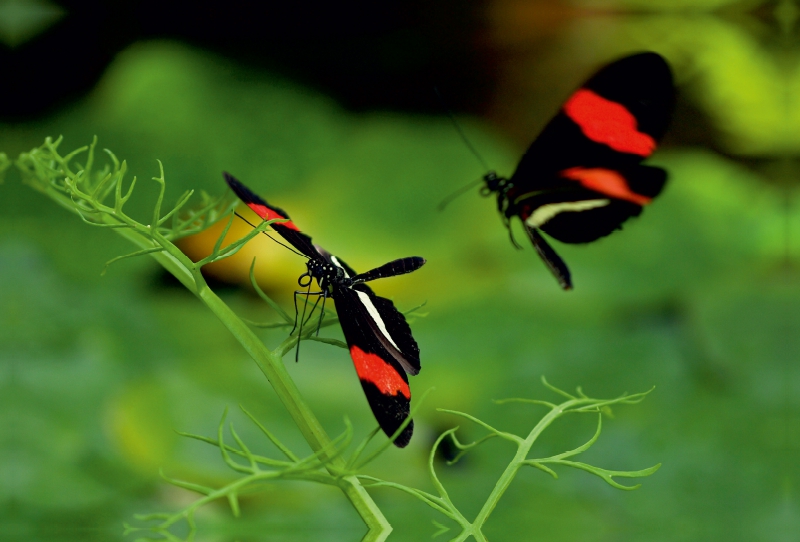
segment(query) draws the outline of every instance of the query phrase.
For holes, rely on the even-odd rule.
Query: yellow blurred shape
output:
[[[249,273],[252,262],[256,258],[254,274],[259,287],[269,295],[282,300],[288,299],[297,288],[297,279],[305,270],[305,260],[265,235],[259,235],[246,244],[239,252],[232,256],[204,267],[203,271],[205,275],[224,282],[249,287],[250,283]],[[227,223],[225,219],[198,234],[182,239],[178,244],[182,251],[195,262],[209,255]],[[252,226],[236,216],[221,246],[225,246],[243,237],[252,230]],[[258,225],[262,220],[243,204],[237,212],[252,224]],[[288,245],[281,237],[272,230],[267,230],[268,234],[275,239]]]

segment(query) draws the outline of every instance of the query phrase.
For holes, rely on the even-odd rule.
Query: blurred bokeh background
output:
[[[542,412],[536,408],[494,405],[491,400],[511,396],[553,398],[539,383],[540,374],[564,389],[580,385],[593,397],[655,389],[642,405],[617,408],[585,461],[612,469],[663,468],[632,493],[615,490],[585,472],[562,472],[559,481],[533,470],[520,474],[485,528],[490,540],[607,541],[796,541],[800,530],[800,296],[798,183],[800,167],[800,4],[794,0],[518,0],[259,3],[249,2],[3,0],[0,4],[0,150],[13,158],[51,136],[64,135],[63,150],[83,146],[95,135],[143,180],[158,174],[156,159],[163,160],[171,201],[189,187],[220,195],[226,169],[289,213],[315,240],[360,270],[406,255],[424,255],[429,263],[417,273],[374,284],[405,310],[425,301],[428,315],[413,322],[424,369],[411,383],[416,394],[435,386],[417,418],[416,436],[407,450],[389,450],[369,472],[429,490],[423,462],[437,432],[459,423],[465,440],[483,433],[434,409],[465,410],[505,430],[528,431]],[[101,278],[104,262],[132,248],[111,232],[87,226],[20,182],[12,168],[0,188],[0,540],[117,540],[134,513],[175,510],[191,497],[160,482],[157,472],[217,485],[231,477],[212,448],[177,437],[176,430],[213,435],[225,405],[243,404],[300,453],[307,449],[256,366],[214,317],[146,257],[116,264]],[[576,86],[607,61],[640,49],[660,52],[673,66],[679,93],[673,126],[652,161],[671,172],[665,193],[622,231],[588,246],[555,246],[571,267],[576,290],[563,293],[530,247],[514,251],[490,201],[472,192],[436,213],[441,198],[485,173],[455,132],[432,89],[437,86],[481,155],[500,173],[510,175],[521,153]],[[279,484],[243,501],[244,518],[234,521],[224,506],[204,508],[198,540],[358,540],[364,529],[341,493],[307,484]],[[361,435],[375,426],[345,350],[309,343],[289,370],[332,435],[341,431],[345,414]],[[212,271],[221,295],[242,314],[256,320],[278,319],[244,285],[250,257],[259,255],[258,276],[264,288],[287,306],[303,261],[267,240]],[[512,450],[491,441],[455,467],[439,466],[444,483],[468,514],[478,510]],[[442,517],[401,493],[372,492],[396,529],[391,540],[428,540]],[[593,420],[574,418],[544,434],[538,453],[570,449],[591,436]],[[143,183],[130,208],[143,214],[151,206],[156,188]],[[198,237],[184,245],[196,254],[213,241]],[[236,413],[237,427],[250,442],[259,438]],[[262,332],[266,345],[276,346],[285,332]]]

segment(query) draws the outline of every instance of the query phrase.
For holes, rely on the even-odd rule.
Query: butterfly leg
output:
[[[502,218],[504,226],[507,228],[509,235],[510,240],[512,244],[516,249],[521,250],[522,246],[516,242],[513,233],[510,220],[503,213]]]
[[[292,335],[296,329],[297,327],[299,310],[298,309],[297,302],[297,298],[298,294],[303,295],[306,293],[302,291],[295,291],[294,294],[293,298],[294,302],[295,314],[294,324],[292,330],[290,331],[290,335]]]
[[[325,312],[325,303],[327,299],[328,295],[327,296],[327,291],[323,291],[322,293],[323,299],[320,315],[316,332],[316,336],[319,336],[319,333],[324,316]]]
[[[539,233],[537,229],[524,225],[525,230],[538,254],[555,277],[564,290],[568,290],[572,289],[571,277],[569,269],[561,258]]]
[[[311,283],[309,280],[308,288],[306,292],[300,291],[295,291],[294,297],[295,309],[295,327],[297,327],[298,316],[297,303],[296,299],[298,294],[305,296],[304,301],[304,306],[302,315],[299,320],[300,324],[297,336],[296,351],[296,357],[295,361],[298,362],[299,360],[299,349],[301,340],[303,324],[304,322],[306,309],[308,304],[308,297],[310,294],[310,289]]]
[[[303,324],[303,325],[307,324],[310,320],[319,303],[320,299],[321,296],[325,296],[323,292],[318,292],[314,293],[308,293],[307,296],[317,296],[316,300],[309,313],[308,317]]]
[[[324,307],[324,301],[327,296],[325,292],[310,292],[310,284],[307,291],[294,291],[295,315],[295,325],[290,333],[291,336],[297,326],[299,312],[296,299],[298,295],[304,296],[304,308],[302,315],[299,319],[300,324],[297,336],[296,351],[296,362],[299,362],[299,350],[300,342],[302,339],[303,328],[311,318],[319,303],[320,295],[323,299],[323,309]],[[308,298],[311,296],[318,296],[312,308],[309,313],[308,318],[305,316],[308,303]],[[317,334],[319,329],[319,323],[318,325]]]

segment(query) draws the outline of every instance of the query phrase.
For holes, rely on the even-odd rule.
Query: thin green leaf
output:
[[[576,397],[550,384],[546,379],[544,375],[541,376],[541,381],[543,385],[552,391],[568,399],[576,399]]]
[[[600,435],[602,427],[602,414],[598,413],[598,422],[596,430],[592,438],[584,444],[572,450],[561,453],[547,458],[535,460],[541,462],[547,462],[562,459],[580,454],[588,449],[596,442]]]
[[[124,159],[120,167],[117,180],[115,184],[115,193],[114,200],[115,204],[114,207],[116,211],[120,211],[121,207],[122,193],[122,183],[125,173],[127,169],[127,165]]]
[[[244,247],[244,245],[256,236],[261,233],[271,224],[277,220],[270,220],[268,221],[264,221],[240,239],[228,245],[220,250],[215,254],[213,253],[195,264],[197,268],[232,256]]]
[[[140,521],[150,521],[170,519],[172,516],[171,514],[163,513],[152,513],[150,514],[134,514],[133,517]]]
[[[457,521],[460,515],[455,509],[451,509],[449,504],[441,498],[421,490],[396,483],[386,481],[367,475],[357,475],[357,479],[372,481],[373,483],[367,485],[366,487],[374,488],[379,487],[389,487],[399,490],[415,497],[441,513]]]
[[[253,458],[259,463],[270,467],[285,468],[290,466],[294,463],[253,454]],[[175,431],[178,435],[196,440],[219,447],[219,442],[212,438],[200,435],[178,431]],[[245,458],[246,456],[243,451],[237,449],[229,445],[225,445],[227,451]]]
[[[240,517],[240,509],[239,505],[238,496],[235,492],[232,492],[227,495],[229,504],[231,508],[232,513],[234,517]]]
[[[150,226],[153,230],[158,227],[160,219],[161,208],[163,201],[165,190],[165,182],[163,165],[161,161],[157,160],[160,172],[160,177],[153,177],[152,180],[156,181],[159,185],[159,194],[154,206],[153,215]]]
[[[85,210],[82,212],[76,204],[75,210],[83,222],[89,225],[97,227],[109,228],[113,229],[118,228],[130,228],[131,226],[125,223],[119,223],[111,224],[99,222],[94,222],[87,219],[84,215]],[[96,213],[99,211],[89,211],[92,213]]]
[[[595,411],[603,407],[616,404],[637,404],[644,400],[649,393],[653,391],[654,387],[647,391],[629,395],[625,394],[613,399],[603,400],[595,400],[590,404],[573,408],[572,411],[577,412]]]
[[[348,345],[343,341],[331,338],[319,337],[312,335],[304,338],[304,340],[309,340],[319,342],[336,346],[348,350]]]
[[[135,175],[132,180],[128,190],[124,197],[122,198],[121,203],[119,209],[121,211],[124,204],[128,202],[134,190],[137,181],[137,177]]]
[[[218,427],[218,434],[219,448],[225,463],[233,470],[248,474],[252,474],[252,469],[249,468],[234,462],[228,453],[223,439],[224,425],[228,412],[228,408],[226,406],[221,421]]]
[[[92,142],[89,146],[86,163],[84,167],[84,172],[86,180],[87,188],[91,188],[91,177],[94,159],[94,153],[98,138],[94,134]]]
[[[118,169],[114,169],[111,173],[108,174],[107,181],[104,177],[105,184],[101,183],[102,186],[96,190],[96,194],[91,195],[98,203],[102,203],[108,198],[112,191],[116,191],[116,187],[120,180],[120,172]]]
[[[346,470],[350,471],[353,465],[354,465],[369,443],[380,431],[380,426],[376,426],[373,430],[368,433],[367,435],[362,441],[356,448],[347,463]]]
[[[212,255],[219,255],[220,248],[230,229],[233,223],[235,216],[232,212],[227,223],[218,237],[216,241],[212,251]]]
[[[615,488],[625,490],[634,490],[640,488],[641,484],[633,486],[627,486],[620,484],[612,479],[615,477],[636,478],[649,476],[656,472],[661,467],[660,463],[652,467],[637,471],[613,471],[597,467],[583,463],[566,460],[552,461],[554,463],[572,467],[594,474],[602,479]]]
[[[275,310],[287,324],[293,324],[293,319],[273,300],[263,292],[255,280],[254,271],[254,267],[257,259],[254,257],[250,266],[249,275],[251,284],[258,296]]]
[[[510,403],[522,403],[540,405],[546,406],[552,409],[558,408],[558,405],[547,401],[534,399],[520,398],[507,398],[505,399],[493,400],[494,403],[500,405]]]
[[[453,414],[467,419],[483,427],[489,431],[506,440],[519,444],[522,440],[521,438],[515,435],[498,430],[486,423],[471,415],[458,411],[438,408],[437,411]]]
[[[161,226],[163,224],[182,208],[189,200],[194,193],[194,190],[186,190],[181,196],[173,208],[156,222],[157,226]]]
[[[449,531],[451,529],[450,528],[440,523],[435,520],[432,520],[432,521],[434,525],[437,529],[433,534],[431,538],[435,538]]]
[[[128,254],[116,257],[108,261],[105,265],[102,272],[101,271],[101,276],[105,275],[106,272],[109,266],[114,263],[124,259],[144,255],[162,252],[164,251],[164,247],[155,247],[151,248],[145,249]]]
[[[449,436],[451,436],[459,429],[456,427],[443,432],[437,439],[431,449],[428,459],[428,467],[429,475],[434,486],[441,498],[452,506],[448,493],[439,479],[435,471],[434,463],[436,451],[443,440]]]
[[[240,318],[243,322],[252,327],[263,329],[288,328],[293,324],[283,322],[258,322],[244,318]]]
[[[427,305],[427,300],[419,305],[405,311],[401,311],[404,316],[409,317],[426,317],[429,313],[418,313],[417,311]]]
[[[256,463],[254,455],[252,453],[238,435],[235,430],[231,422],[229,425],[229,430],[234,439],[237,443],[243,453],[250,463],[250,467],[253,472],[258,472],[259,469]]]
[[[473,448],[490,439],[499,436],[495,433],[490,433],[479,439],[468,444],[461,443],[455,432],[450,436],[457,449],[459,449],[459,453],[451,460],[446,463],[449,465],[454,465],[469,451]]]
[[[168,483],[175,486],[192,491],[205,495],[209,495],[215,491],[211,488],[189,482],[176,479],[168,478],[160,469],[159,473],[161,478]]]
[[[264,426],[241,404],[238,404],[240,408],[250,419],[267,437],[276,447],[282,453],[292,462],[299,462],[299,458],[290,450],[284,445]]]
[[[549,474],[554,478],[557,479],[558,477],[557,473],[548,467],[535,460],[526,460],[520,463],[522,464],[531,466],[541,470]]]

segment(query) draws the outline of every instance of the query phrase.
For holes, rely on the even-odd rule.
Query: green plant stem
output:
[[[477,541],[486,541],[485,536],[481,532],[481,528],[497,505],[500,499],[508,488],[519,470],[523,465],[535,441],[549,425],[571,408],[584,404],[590,404],[597,401],[586,398],[570,400],[555,406],[540,420],[525,439],[518,443],[518,447],[514,456],[498,480],[495,486],[473,522],[472,529],[464,531],[452,541],[465,541],[471,534]]]
[[[214,313],[237,339],[256,362],[289,412],[298,427],[313,450],[331,449],[331,441],[316,417],[303,399],[280,358],[265,347],[255,334],[245,326],[227,305],[209,287],[202,287],[197,295]],[[354,475],[339,478],[339,486],[355,508],[370,530],[364,540],[375,541],[384,540],[392,530],[390,525],[364,488]],[[344,458],[338,457],[324,459],[330,473],[335,475],[341,472],[346,466]]]
[[[565,409],[583,402],[590,402],[582,399],[569,401],[554,408],[537,423],[525,440],[520,443],[514,456],[498,480],[495,486],[473,522],[474,529],[470,532],[463,532],[453,540],[459,541],[467,539],[469,535],[475,536],[476,540],[482,541],[486,539],[480,531],[482,525],[487,521],[489,516],[497,505],[500,499],[514,479],[518,471],[523,465],[534,443],[541,433],[554,421],[563,414]]]
[[[114,227],[116,232],[142,249],[150,249],[160,246],[164,251],[149,254],[201,300],[221,321],[236,338],[255,361],[272,386],[311,448],[315,452],[334,449],[330,438],[303,398],[287,371],[281,358],[277,353],[270,351],[240,318],[207,286],[198,266],[185,255],[171,242],[159,234],[154,225],[146,226],[132,220],[122,213],[116,213],[113,209],[106,207],[107,211],[99,215],[99,220],[108,225],[124,224],[128,227]],[[324,457],[327,470],[337,479],[339,486],[368,528],[364,542],[380,542],[386,539],[393,529],[376,504],[355,476],[340,476],[346,467],[346,461],[341,457]],[[60,205],[73,213],[81,214],[70,197],[48,187],[39,189]]]

